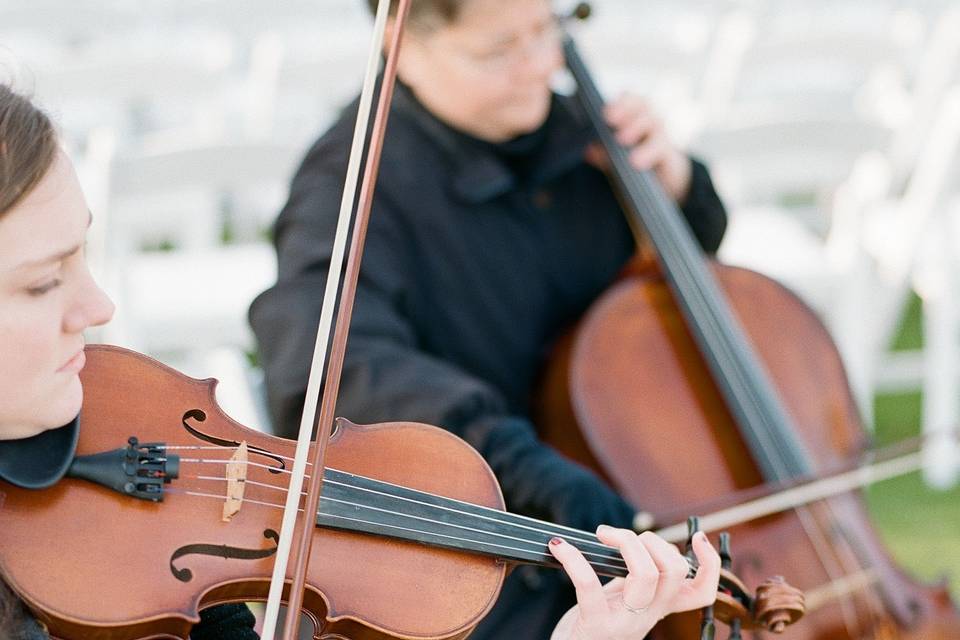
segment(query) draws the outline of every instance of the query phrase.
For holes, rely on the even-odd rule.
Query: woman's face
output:
[[[407,31],[402,50],[399,71],[401,77],[425,106],[443,121],[476,137],[493,142],[501,142],[537,129],[547,118],[551,100],[550,80],[563,62],[559,34],[548,0],[472,0],[465,4],[456,21],[424,33],[416,30]]]
[[[84,259],[84,241],[90,221],[90,214],[71,163],[61,151],[44,177],[22,201],[0,217],[0,439],[23,438],[65,424],[76,416],[82,404],[82,390],[78,375],[84,364],[82,332],[87,328],[107,322],[113,314],[113,305],[92,279]]]

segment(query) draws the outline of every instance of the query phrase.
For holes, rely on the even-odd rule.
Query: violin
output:
[[[65,640],[159,638],[187,638],[201,607],[266,598],[294,443],[246,428],[226,416],[215,401],[216,380],[194,380],[140,354],[112,346],[94,345],[86,348],[87,365],[81,374],[85,394],[77,452],[66,477],[47,490],[27,490],[0,481],[0,573],[55,637]],[[367,639],[408,638],[450,639],[466,637],[495,601],[508,566],[521,563],[558,567],[546,546],[557,535],[577,546],[601,575],[625,576],[625,563],[616,550],[599,543],[595,535],[507,513],[495,478],[483,459],[467,444],[442,429],[412,422],[360,426],[339,419],[330,440],[321,502],[313,521],[311,552],[303,609],[315,626],[315,637]],[[788,586],[773,580],[754,596],[734,574],[724,570],[715,607],[716,618],[754,628],[780,630],[803,615],[802,597]]]
[[[837,350],[817,316],[793,294],[771,280],[751,271],[719,265],[703,255],[682,215],[651,172],[636,172],[603,119],[603,100],[570,35],[563,42],[567,64],[577,84],[577,97],[611,159],[611,176],[633,229],[644,230],[658,260],[614,283],[588,310],[573,333],[562,341],[545,371],[537,422],[543,439],[571,458],[600,473],[630,501],[646,510],[641,528],[672,523],[678,507],[706,510],[728,507],[747,490],[810,479],[859,455],[867,444]],[[791,639],[960,638],[960,617],[945,588],[914,583],[890,558],[873,529],[859,494],[849,493],[733,527],[738,548],[736,569],[744,576],[770,572],[788,572],[816,605],[803,624],[787,634]],[[669,618],[658,628],[667,635],[674,626]]]

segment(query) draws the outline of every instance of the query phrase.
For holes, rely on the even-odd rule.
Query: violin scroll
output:
[[[721,590],[714,605],[714,617],[738,631],[742,629],[760,629],[779,634],[802,617],[805,612],[804,597],[802,592],[784,581],[782,577],[776,576],[767,580],[758,588],[755,596],[742,596],[748,592],[742,582],[730,571],[723,569],[721,573],[721,584],[737,585],[744,590],[738,593],[736,588],[727,593]]]
[[[722,621],[731,628],[731,639],[739,639],[741,629],[762,629],[779,634],[805,614],[805,605],[803,592],[787,583],[783,576],[774,576],[765,581],[758,587],[756,595],[751,597],[748,588],[732,571],[732,560],[730,546],[730,535],[725,532],[720,534],[719,551],[721,558],[721,572],[720,587],[716,602],[704,609],[701,630],[701,640],[714,638],[714,619]],[[690,541],[694,533],[699,530],[699,519],[691,516],[688,520],[688,558],[690,551]]]
[[[774,633],[780,633],[789,625],[797,621],[805,612],[804,594],[798,589],[787,584],[782,576],[775,576],[768,579],[758,587],[753,614],[762,627]]]

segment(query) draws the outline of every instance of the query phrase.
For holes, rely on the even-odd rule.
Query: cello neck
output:
[[[721,290],[698,243],[677,205],[667,194],[653,171],[636,171],[630,162],[628,149],[619,143],[603,117],[604,101],[572,38],[565,33],[563,46],[567,65],[577,84],[577,97],[610,159],[610,177],[621,198],[625,214],[636,235],[643,229],[655,248],[661,269],[694,339],[742,435],[766,481],[781,481],[813,473],[812,459],[796,436],[792,420]]]

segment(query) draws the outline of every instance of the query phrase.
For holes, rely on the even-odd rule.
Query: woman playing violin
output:
[[[72,165],[59,147],[50,120],[27,100],[0,83],[0,354],[0,480],[33,488],[45,487],[71,453],[84,394],[78,373],[85,367],[83,330],[109,321],[114,305],[94,281],[84,260],[84,241],[91,218]],[[688,564],[676,549],[651,533],[636,537],[632,532],[606,527],[597,532],[603,541],[620,549],[631,574],[602,586],[593,570],[577,549],[557,538],[549,546],[576,588],[578,602],[556,626],[555,639],[606,640],[643,637],[658,620],[669,613],[702,607],[713,600],[718,582],[720,559],[701,533],[693,543],[701,567],[695,579],[687,579]],[[201,612],[201,623],[192,630],[192,638],[254,638],[253,617],[243,604],[216,606]],[[0,639],[46,639],[46,633],[0,579]],[[0,501],[0,533],[3,528],[3,507]]]
[[[530,401],[542,360],[554,342],[610,284],[635,252],[635,241],[602,169],[604,158],[591,143],[592,135],[572,102],[551,92],[551,78],[562,62],[558,29],[548,0],[414,0],[402,44],[396,89],[373,206],[337,413],[361,423],[411,419],[444,427],[465,439],[484,456],[497,475],[510,510],[588,531],[603,523],[629,528],[639,505],[626,504],[605,482],[540,442],[530,416]],[[289,436],[297,424],[304,396],[316,321],[319,317],[356,106],[315,143],[294,179],[289,200],[275,225],[280,274],[277,284],[254,302],[249,317],[259,340],[276,430]],[[705,168],[672,147],[663,126],[641,99],[626,97],[611,104],[606,115],[638,168],[652,168],[678,203],[704,249],[715,251],[724,232],[726,216]],[[510,575],[498,605],[475,632],[474,638],[546,638],[559,616],[574,603],[574,591],[559,575],[524,569]]]

